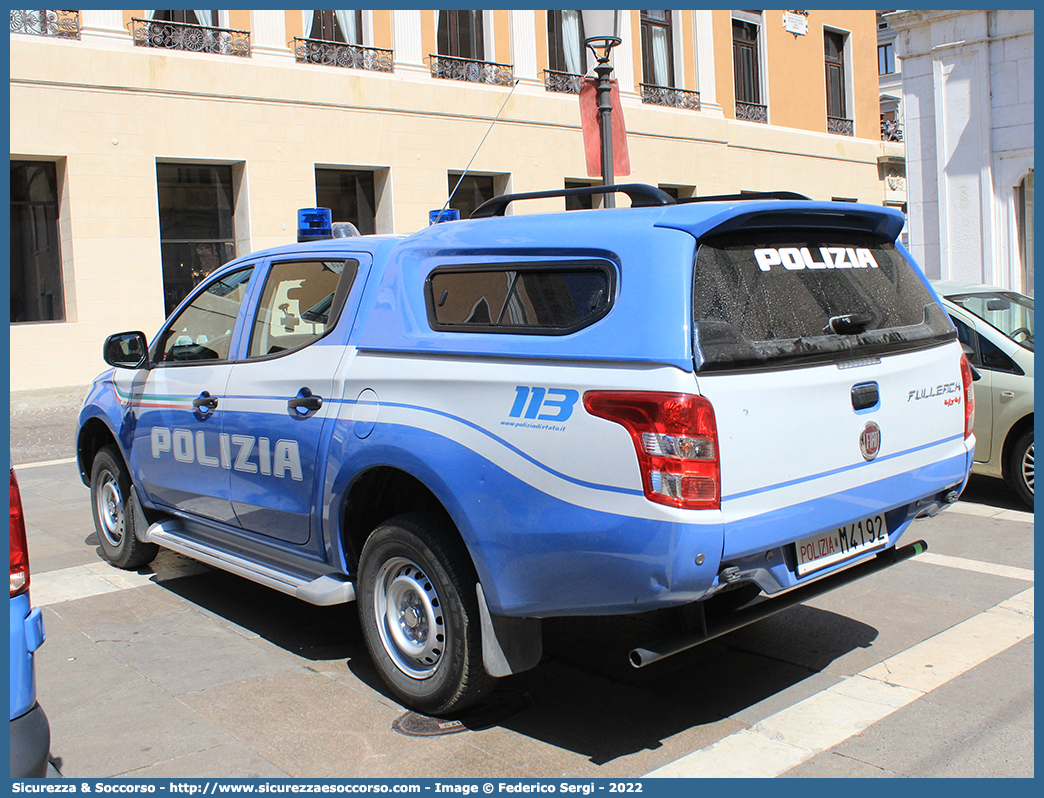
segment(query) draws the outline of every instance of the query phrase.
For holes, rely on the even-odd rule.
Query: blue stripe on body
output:
[[[328,399],[323,398],[324,404],[356,405],[399,408],[430,414],[454,421],[484,435],[549,474],[568,483],[589,489],[630,496],[644,496],[644,490],[627,488],[590,482],[576,478],[552,468],[489,430],[467,419],[438,409],[405,403],[387,402],[359,402],[353,399]],[[867,467],[955,441],[964,437],[958,434],[890,454],[868,462],[860,462],[783,482],[765,486],[734,494],[722,496],[722,502],[733,501],[776,490],[812,482],[856,469]],[[254,400],[285,400],[293,397],[273,397],[242,395],[228,395],[227,399]]]
[[[695,601],[714,585],[723,552],[740,557],[752,548],[762,552],[887,509],[904,507],[915,500],[933,496],[962,479],[968,465],[964,455],[789,507],[725,523],[720,514],[698,514],[704,524],[646,519],[579,506],[547,494],[459,442],[427,430],[385,422],[377,424],[363,446],[355,437],[348,421],[338,424],[330,461],[342,464],[341,476],[330,481],[333,506],[342,506],[344,492],[357,475],[373,467],[395,466],[411,474],[432,490],[453,518],[467,544],[494,613],[542,617],[591,614],[627,614]],[[907,525],[897,521],[892,531],[894,544]],[[816,573],[817,578],[850,563]],[[704,555],[701,567],[694,564],[699,554]],[[895,513],[905,519],[905,509]]]
[[[858,468],[862,468],[945,444],[956,440],[963,439],[963,433],[924,444],[869,461],[860,462],[812,475],[727,496],[722,496],[722,501],[733,501],[779,489],[790,487],[847,472]]]

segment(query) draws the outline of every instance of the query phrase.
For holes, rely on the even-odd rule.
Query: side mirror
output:
[[[107,364],[118,368],[139,369],[146,365],[148,358],[148,347],[145,335],[139,331],[113,334],[105,340],[103,347],[103,358]]]

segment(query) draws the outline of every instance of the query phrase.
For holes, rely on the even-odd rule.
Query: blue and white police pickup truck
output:
[[[141,331],[110,335],[103,351],[110,368],[94,382],[79,417],[78,468],[90,491],[102,556],[116,567],[140,569],[164,547],[319,605],[357,602],[365,642],[388,688],[404,705],[429,714],[452,713],[480,700],[502,676],[535,667],[541,657],[541,621],[554,616],[624,615],[680,607],[678,632],[629,652],[637,668],[919,553],[924,542],[896,546],[912,522],[957,501],[974,452],[971,369],[938,300],[900,242],[901,214],[882,207],[813,201],[786,193],[676,201],[654,187],[633,185],[497,197],[467,219],[434,225],[413,235],[339,237],[271,249],[235,259],[199,284],[148,344]],[[532,198],[611,191],[629,194],[631,207],[541,214],[505,214],[511,203]]]

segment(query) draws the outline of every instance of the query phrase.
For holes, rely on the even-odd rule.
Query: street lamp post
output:
[[[619,10],[582,10],[582,18],[584,27],[585,45],[590,48],[595,56],[597,64],[594,70],[598,78],[597,87],[598,113],[600,133],[601,168],[603,185],[610,186],[614,184],[611,109],[611,82],[610,78],[613,68],[609,62],[612,48],[620,44],[619,29]],[[608,192],[604,197],[604,206],[610,208],[615,207],[615,196]]]

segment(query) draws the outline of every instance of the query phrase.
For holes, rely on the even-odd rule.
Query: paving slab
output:
[[[61,616],[60,608],[48,607],[42,610],[47,639],[35,655],[39,699],[49,718],[53,729],[64,726],[63,716],[113,691],[122,691],[141,679],[140,675],[131,668],[100,648],[72,622]],[[60,751],[58,744],[53,744],[51,750]],[[52,690],[51,685],[62,688]]]
[[[840,675],[851,675],[1020,592],[1026,587],[1025,583],[988,574],[975,573],[919,563],[914,559],[900,564],[733,633],[728,638],[729,645],[754,653],[785,660],[816,671],[823,670]],[[816,612],[827,613],[813,623],[811,616]]]
[[[266,760],[250,748],[238,742],[215,745],[208,749],[162,761],[117,775],[137,779],[181,779],[188,773],[200,778],[250,779],[261,778],[286,778],[291,776]]]
[[[1033,711],[1020,697],[1013,703],[1007,700],[1000,702],[994,713],[988,717],[947,706],[922,698],[834,748],[831,752],[907,778],[1032,778],[1034,774],[1032,721],[1028,729],[1023,721]],[[823,776],[815,764],[804,763],[788,772],[788,776]],[[830,754],[819,754],[813,761]]]
[[[402,713],[401,707],[379,701],[302,666],[286,672],[233,683],[185,696],[185,701],[207,717],[221,725],[277,767],[295,777],[418,777],[445,774],[446,761],[454,761],[454,769],[480,777],[504,771],[504,764],[470,745],[465,735],[428,738],[408,738],[392,731],[392,721]]]
[[[1030,523],[1012,523],[996,517],[982,518],[946,511],[935,518],[917,522],[908,534],[914,534],[928,541],[930,552],[1013,566],[1025,565],[1027,553],[1032,556],[1034,549],[1034,526]]]
[[[218,723],[212,721],[149,681],[139,677],[128,683],[120,683],[60,715],[49,716],[51,724],[51,750],[62,758],[62,774],[69,778],[113,776],[234,741],[233,736]],[[46,712],[49,690],[40,695]]]
[[[48,603],[44,610],[49,639],[37,656],[41,700],[51,720],[59,766],[67,776],[131,775],[164,778],[225,776],[494,777],[635,777],[652,771],[756,725],[837,685],[840,680],[1031,587],[1023,578],[962,570],[958,561],[907,563],[655,665],[635,671],[625,660],[629,648],[674,630],[674,613],[654,613],[631,619],[570,619],[545,622],[545,659],[536,669],[504,680],[501,689],[529,697],[521,711],[491,726],[439,738],[409,738],[391,729],[405,710],[388,695],[366,653],[354,607],[315,607],[165,551],[139,574],[110,569],[98,560],[87,493],[70,462],[20,471],[30,524],[31,556],[41,599],[48,595],[48,577],[68,584],[77,573],[101,579],[114,588],[110,593]],[[1032,773],[1032,638],[998,655],[786,774],[815,776],[1009,775]],[[1000,516],[1018,509],[985,506],[989,515],[947,514],[918,524],[908,538],[925,537],[932,553],[1013,567],[1021,577],[1032,573],[1032,523]]]

